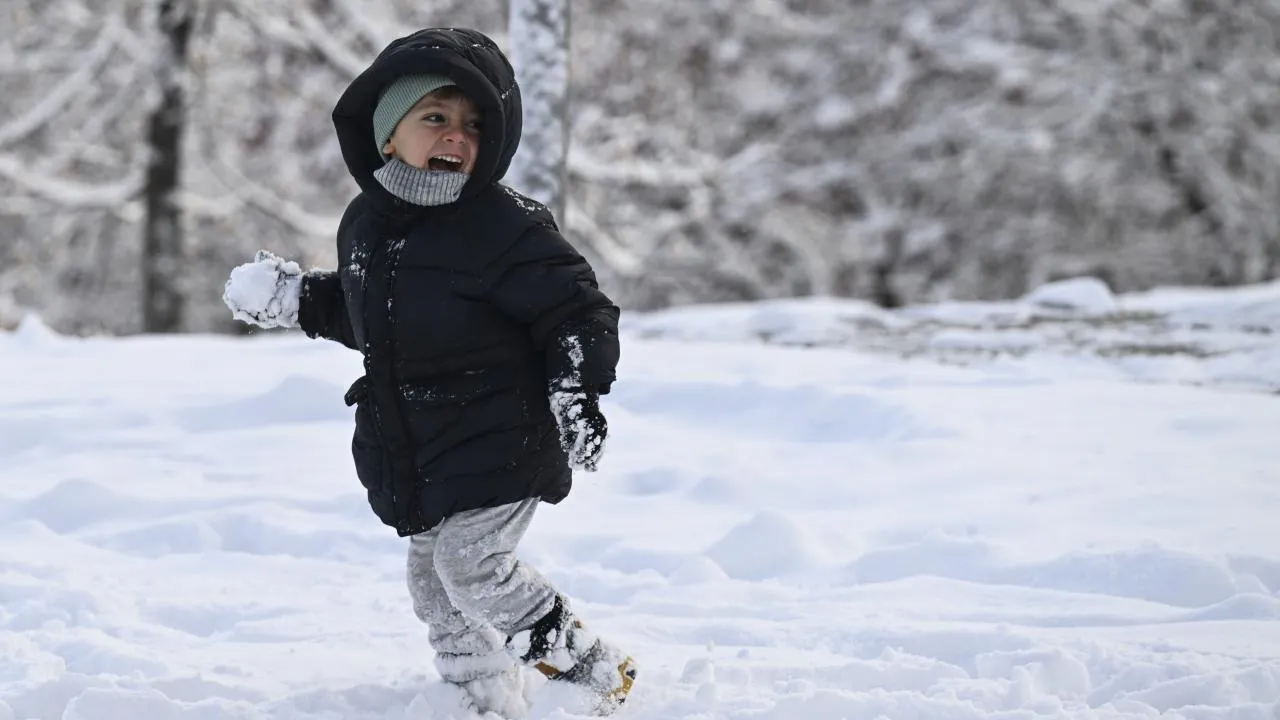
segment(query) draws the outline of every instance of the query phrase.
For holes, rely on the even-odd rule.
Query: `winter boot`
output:
[[[633,659],[597,637],[568,609],[562,597],[557,596],[552,610],[530,628],[520,632],[508,639],[507,648],[522,663],[539,671],[550,680],[569,683],[587,689],[597,701],[596,712],[600,715],[610,714],[624,703],[636,677],[636,668]]]

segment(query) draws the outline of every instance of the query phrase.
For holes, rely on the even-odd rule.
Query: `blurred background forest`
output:
[[[888,307],[944,299],[998,299],[1016,296],[1047,280],[1093,274],[1120,291],[1163,285],[1232,285],[1274,279],[1280,271],[1280,0],[597,0],[571,3],[569,186],[564,226],[624,308],[647,309],[685,303],[819,294],[865,298]],[[337,95],[387,41],[423,26],[477,27],[506,47],[508,4],[498,0],[0,0],[0,327],[11,327],[30,311],[65,333],[138,333],[143,327],[144,222],[179,222],[185,234],[182,255],[162,260],[184,300],[179,330],[233,331],[220,291],[229,269],[264,247],[312,266],[333,266],[335,221],[356,189],[339,156],[329,116]],[[186,110],[174,212],[157,220],[146,208],[157,111],[168,103]],[[177,26],[159,21],[176,7],[187,11]]]

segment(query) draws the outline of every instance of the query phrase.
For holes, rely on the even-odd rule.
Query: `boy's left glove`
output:
[[[598,394],[577,389],[555,389],[550,394],[551,408],[559,428],[562,446],[567,454],[571,466],[588,471],[595,471],[603,451],[608,429],[607,422],[600,410]]]

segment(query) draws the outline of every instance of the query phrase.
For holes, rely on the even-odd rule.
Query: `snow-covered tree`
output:
[[[71,0],[9,1],[0,4],[0,92],[6,99],[0,107],[0,322],[11,325],[22,311],[37,310],[61,328],[76,330],[141,330],[141,269],[138,226],[144,215],[139,199],[145,182],[146,156],[143,122],[146,107],[153,103],[152,56],[147,50],[157,24],[149,24],[143,7],[105,0],[93,8]],[[130,288],[127,298],[114,291],[122,287]]]
[[[621,303],[634,309],[701,300],[746,299],[817,293],[865,297],[889,305],[944,298],[1007,298],[1051,278],[1090,272],[1122,290],[1167,283],[1232,285],[1280,275],[1280,145],[1273,141],[1280,118],[1280,7],[1275,0],[1049,3],[985,0],[717,0],[681,4],[658,0],[582,3],[537,33],[518,31],[521,18],[553,18],[538,2],[486,0],[190,0],[195,8],[183,85],[187,109],[177,204],[185,240],[178,279],[187,330],[230,330],[233,326],[218,298],[228,269],[264,247],[311,265],[332,265],[335,220],[356,190],[340,159],[329,115],[341,89],[387,41],[427,25],[473,26],[490,34],[515,58],[529,103],[528,128],[509,181],[537,197],[541,192],[530,168],[553,168],[565,132],[533,117],[557,102],[533,70],[556,76],[552,38],[567,31],[570,141],[561,219]],[[155,60],[169,50],[159,22],[162,0],[0,0],[0,241],[0,326],[30,308],[64,331],[142,331],[149,119],[165,99]]]
[[[185,300],[180,327],[187,330],[236,330],[219,298],[227,270],[260,248],[271,248],[311,265],[333,264],[333,230],[344,206],[355,192],[333,137],[330,113],[341,89],[390,40],[426,25],[469,24],[501,36],[504,9],[486,0],[442,2],[330,0],[184,0],[194,6],[186,73],[162,64],[172,48],[161,28],[162,0],[0,0],[0,138],[0,327],[12,327],[24,312],[37,311],[56,328],[76,332],[136,332],[144,330],[145,268],[150,267],[145,250],[150,117],[162,117],[164,78],[181,78],[186,114],[180,157],[180,189],[170,207],[185,240],[178,267],[169,275]]]
[[[147,122],[148,169],[143,191],[146,211],[143,241],[143,327],[146,332],[171,332],[181,330],[183,323],[183,310],[186,300],[180,281],[183,264],[183,220],[177,198],[182,182],[182,143],[187,121],[186,77],[189,44],[196,10],[194,0],[160,0],[156,13],[161,47],[153,56],[153,69],[160,96],[159,102],[151,109]]]
[[[1239,283],[1275,277],[1280,270],[1280,216],[1271,210],[1280,188],[1280,146],[1269,140],[1280,115],[1280,86],[1275,83],[1280,6],[1272,0],[1081,3],[1028,3],[1009,0],[858,0],[712,0],[657,9],[654,2],[592,4],[574,23],[575,132],[571,164],[575,226],[639,307],[694,300],[828,293],[868,297],[889,305],[933,299],[1009,297],[1051,277],[1097,273],[1122,290],[1162,283]]]
[[[565,222],[566,192],[566,164],[569,141],[569,36],[570,10],[568,0],[510,0],[509,19],[509,54],[521,88],[524,111],[522,149],[515,157],[506,181],[511,186],[548,206],[564,226]]]

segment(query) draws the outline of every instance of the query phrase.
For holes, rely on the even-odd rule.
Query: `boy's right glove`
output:
[[[225,286],[223,299],[235,319],[267,329],[279,327],[290,328],[297,327],[302,277],[302,273],[297,263],[285,260],[265,250],[258,250],[253,262],[240,265],[232,270]]]
[[[577,389],[556,389],[550,393],[550,404],[560,432],[561,444],[568,456],[570,465],[588,471],[595,471],[603,451],[608,429],[606,420],[600,410],[598,394]]]

